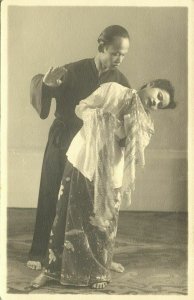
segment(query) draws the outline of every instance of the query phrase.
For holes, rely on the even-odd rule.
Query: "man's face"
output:
[[[115,68],[119,66],[123,60],[129,49],[129,40],[128,38],[116,37],[113,41],[113,43],[109,45],[104,48],[103,57],[103,62],[106,67],[110,69]]]
[[[143,105],[146,110],[155,110],[164,108],[169,105],[170,101],[170,96],[168,92],[162,89],[148,86],[148,87],[145,88],[139,91],[139,95],[141,99]]]

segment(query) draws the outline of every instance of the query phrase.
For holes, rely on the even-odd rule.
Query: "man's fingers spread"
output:
[[[58,67],[54,69],[53,72],[58,74],[59,73],[63,72],[65,71],[61,69],[63,68]]]
[[[59,67],[55,67],[53,70],[53,72],[57,72],[59,69]]]
[[[53,68],[54,67],[50,67],[48,71],[47,70],[46,74],[50,74],[52,72]]]
[[[59,72],[60,76],[62,76],[67,73],[67,70],[62,70]]]
[[[60,79],[67,73],[67,69],[63,66],[64,67],[60,67],[58,66],[54,68],[52,67],[51,66],[49,70],[45,75],[47,79],[50,78],[50,80],[54,81],[52,82],[56,81],[55,82],[59,79]],[[59,85],[63,82],[61,81],[59,81],[58,80],[57,85]]]
[[[66,75],[67,70],[61,70],[63,69],[59,70],[55,73],[55,76],[59,78],[63,76],[65,73]]]
[[[67,71],[67,69],[63,67],[60,67],[58,70],[59,73],[61,74],[65,74]]]

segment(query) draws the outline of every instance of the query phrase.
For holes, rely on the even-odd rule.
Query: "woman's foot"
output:
[[[42,268],[41,262],[39,261],[30,261],[30,259],[27,263],[27,267],[35,270],[41,270]]]
[[[51,279],[47,277],[44,273],[42,273],[38,276],[31,282],[30,287],[38,289],[39,288],[43,286],[50,280],[51,280]]]
[[[98,282],[100,283],[96,283],[92,285],[92,288],[95,289],[102,289],[106,287],[107,286],[107,282]]]
[[[110,270],[120,273],[124,272],[125,269],[124,268],[120,263],[112,262],[111,265]]]

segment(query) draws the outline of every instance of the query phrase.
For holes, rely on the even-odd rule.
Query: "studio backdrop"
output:
[[[176,90],[175,99],[178,104],[176,109],[159,111],[153,114],[155,125],[155,134],[145,154],[146,160],[145,170],[137,173],[136,188],[132,200],[131,210],[150,211],[187,211],[187,205],[187,8],[165,7],[77,7],[35,7],[10,6],[8,14],[8,207],[37,207],[37,202],[42,160],[50,126],[54,118],[55,100],[53,100],[52,107],[49,117],[45,120],[41,120],[30,104],[30,80],[36,73],[45,73],[52,66],[58,66],[85,58],[94,57],[97,51],[97,37],[105,27],[114,24],[122,25],[129,31],[131,38],[130,50],[119,69],[127,76],[132,87],[137,88],[146,82],[158,78],[166,78],[172,81]]]

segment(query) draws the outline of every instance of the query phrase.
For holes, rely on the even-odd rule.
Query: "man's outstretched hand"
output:
[[[51,67],[48,72],[44,75],[43,80],[44,84],[48,85],[46,86],[55,87],[60,86],[62,82],[61,78],[63,77],[63,81],[65,78],[67,73],[67,69],[64,67],[57,67],[55,68]]]

